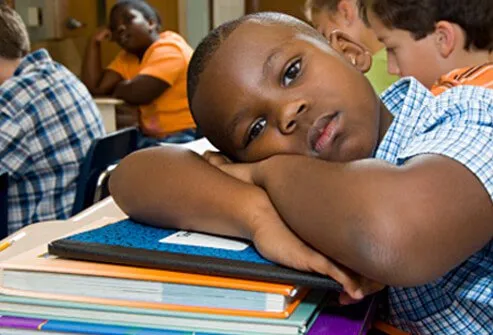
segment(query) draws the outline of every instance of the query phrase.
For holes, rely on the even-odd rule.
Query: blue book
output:
[[[72,322],[83,322],[101,325],[159,329],[194,332],[201,334],[206,333],[244,335],[301,335],[306,333],[322,308],[327,292],[323,290],[312,290],[289,317],[285,319],[273,318],[232,316],[215,314],[196,313],[114,306],[57,300],[42,299],[17,296],[0,295],[0,313],[12,316],[24,317]]]
[[[42,332],[78,334],[95,335],[219,335],[217,334],[190,331],[155,329],[112,325],[99,324],[83,322],[69,321],[49,320],[37,318],[23,317],[19,317],[4,315],[0,315],[0,333],[4,333],[9,330],[21,330],[20,334],[25,334],[30,331]]]
[[[341,291],[341,285],[329,277],[314,273],[297,271],[271,262],[262,257],[251,244],[243,240],[222,237],[199,233],[152,227],[129,220],[124,220],[119,222],[54,241],[49,244],[49,253],[64,258],[143,267],[201,274],[298,285]]]

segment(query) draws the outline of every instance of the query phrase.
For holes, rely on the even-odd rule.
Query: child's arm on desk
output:
[[[218,166],[224,171],[240,179],[261,186],[266,192],[285,222],[304,240],[309,242],[314,248],[366,276],[386,284],[397,286],[415,286],[437,279],[486,245],[493,237],[493,208],[489,194],[476,176],[460,163],[439,155],[420,155],[409,160],[405,165],[397,167],[382,161],[373,159],[344,163],[331,163],[317,159],[301,156],[278,155],[259,163],[247,164],[226,164]]]
[[[330,261],[306,245],[286,227],[264,191],[256,186],[242,182],[227,175],[207,162],[200,156],[186,149],[172,146],[137,151],[124,159],[112,174],[110,181],[111,192],[118,205],[132,218],[153,225],[171,227],[188,230],[193,230],[252,239],[262,254],[273,261],[301,270],[314,271],[331,276],[342,284],[351,297],[358,299],[367,291],[367,287],[361,287],[360,278],[351,271]],[[372,285],[368,290],[374,290]]]

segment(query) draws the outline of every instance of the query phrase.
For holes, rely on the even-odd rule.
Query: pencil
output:
[[[16,242],[25,236],[26,234],[25,232],[21,232],[13,237],[11,239],[0,244],[0,251],[2,251],[9,247]]]

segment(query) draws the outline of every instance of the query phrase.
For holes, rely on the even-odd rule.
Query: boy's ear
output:
[[[345,57],[347,61],[360,71],[365,74],[371,67],[372,63],[372,59],[371,54],[367,48],[355,41],[347,34],[339,30],[335,30],[330,33],[328,40],[333,49],[334,49]]]
[[[148,21],[149,27],[151,31],[156,30],[157,30],[157,24],[154,20],[150,19],[148,19]]]
[[[350,26],[354,21],[355,17],[355,11],[352,5],[353,4],[346,0],[341,0],[337,6],[338,13],[339,12],[340,13],[343,19],[346,26]]]
[[[447,58],[453,52],[457,46],[458,40],[458,36],[456,35],[456,31],[453,24],[447,21],[439,21],[435,26],[435,41],[438,51],[443,58]]]

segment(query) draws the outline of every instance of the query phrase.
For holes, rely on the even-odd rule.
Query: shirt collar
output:
[[[433,94],[429,90],[413,77],[405,77],[396,82],[387,90],[381,95],[381,99],[391,113],[395,118],[401,115],[409,116],[419,114],[421,109],[429,100],[434,98]]]
[[[14,76],[18,76],[24,73],[28,72],[34,67],[36,67],[44,63],[51,62],[51,58],[47,50],[43,49],[38,50],[33,52],[24,57],[21,61],[19,65],[14,72]]]
[[[383,103],[394,117],[393,121],[379,145],[375,153],[374,157],[379,158],[383,158],[390,153],[397,143],[402,143],[412,132],[416,124],[415,120],[418,120],[423,112],[423,108],[427,106],[434,97],[430,91],[415,79],[410,77],[406,77],[396,82],[380,96]]]

